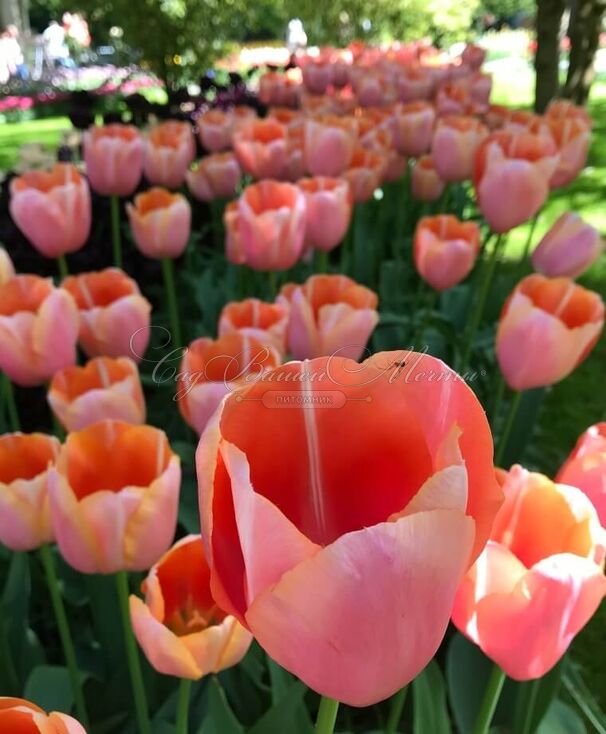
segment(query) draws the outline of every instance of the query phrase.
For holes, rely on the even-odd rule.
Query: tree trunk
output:
[[[606,8],[606,0],[577,0],[575,9],[571,19],[569,34],[571,43],[568,72],[563,94],[575,103],[581,105],[587,101],[591,85],[595,76],[593,64],[595,55],[598,45],[602,21]]]
[[[559,94],[559,54],[560,28],[565,5],[564,0],[538,0],[537,17],[536,22],[537,44],[535,59],[536,78],[535,95],[535,110],[540,113],[544,111],[550,101]]]

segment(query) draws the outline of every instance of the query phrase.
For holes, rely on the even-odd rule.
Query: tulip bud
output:
[[[435,168],[440,178],[446,182],[455,182],[471,179],[473,171],[475,155],[480,144],[487,134],[487,128],[475,118],[463,116],[447,116],[439,119],[434,136],[431,150]]]
[[[604,250],[604,244],[598,232],[590,225],[583,221],[579,215],[572,212],[564,212],[546,234],[537,246],[532,256],[532,263],[535,270],[551,277],[565,276],[571,278],[576,278],[586,271]]]
[[[411,180],[411,189],[413,197],[419,201],[428,202],[433,202],[438,200],[444,192],[445,184],[436,172],[431,155],[424,155],[417,159],[412,169]]]
[[[136,188],[141,178],[143,165],[144,145],[137,128],[131,125],[111,124],[100,127],[92,127],[83,134],[83,148],[86,171],[91,187],[97,192],[106,196],[130,196]]]
[[[158,259],[167,258],[176,258],[183,254],[189,239],[191,224],[191,208],[186,198],[178,193],[172,193],[162,188],[153,188],[136,196],[133,204],[127,203],[126,208],[135,242],[139,250],[146,256]]]
[[[235,332],[253,337],[263,344],[272,346],[281,354],[285,354],[286,344],[286,332],[288,321],[288,309],[285,304],[273,303],[267,303],[255,298],[249,298],[239,302],[230,302],[224,306],[219,317],[218,328],[219,337]]]
[[[182,185],[187,170],[195,157],[195,146],[192,129],[190,123],[171,120],[157,126],[150,131],[145,141],[144,168],[145,177],[152,185],[165,187],[171,189],[177,189]]]
[[[193,196],[201,201],[209,202],[219,198],[230,198],[235,195],[242,173],[236,157],[232,152],[212,154],[202,159],[194,169],[187,171],[186,176],[187,185]]]
[[[251,122],[241,126],[234,134],[234,151],[244,172],[257,179],[281,179],[287,160],[287,129],[275,120],[266,119]]]
[[[307,245],[319,250],[327,252],[335,248],[344,238],[349,227],[352,213],[352,196],[347,180],[322,177],[300,179],[297,184],[305,194],[306,210],[305,240]]]

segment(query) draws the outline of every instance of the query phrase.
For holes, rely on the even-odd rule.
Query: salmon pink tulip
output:
[[[0,435],[0,543],[17,552],[33,550],[53,540],[48,501],[48,470],[58,456],[60,444],[56,438],[39,433],[26,434],[20,433]]]
[[[399,74],[396,80],[399,102],[407,103],[429,99],[433,89],[433,81],[430,74],[421,66],[417,66],[404,69],[403,73]]]
[[[89,187],[87,182],[73,165],[65,163],[59,163],[49,170],[34,170],[12,179],[10,183],[10,213],[14,222],[36,250],[46,257],[53,258],[79,250],[89,237],[91,225],[91,200]]]
[[[308,119],[305,124],[304,141],[304,154],[306,170],[313,176],[325,176],[332,177],[341,175],[345,169],[349,167],[354,153],[355,141],[355,131],[350,122],[345,119],[334,116],[324,116],[316,119],[312,118]]]
[[[431,151],[435,168],[440,178],[446,182],[456,182],[471,179],[474,168],[474,159],[479,146],[488,133],[487,128],[475,118],[471,117],[454,115],[444,117],[439,119],[433,139]]]
[[[396,150],[404,156],[418,157],[428,152],[431,146],[436,116],[433,106],[426,102],[417,101],[395,107],[390,123]]]
[[[522,390],[555,384],[569,375],[589,354],[595,345],[604,326],[604,304],[599,295],[578,285],[566,278],[548,278],[542,275],[534,274],[523,279],[516,287],[505,303],[500,319],[496,339],[496,353],[500,368],[507,383],[513,390]]]
[[[203,158],[193,170],[187,171],[186,176],[187,185],[193,196],[201,201],[209,202],[219,198],[230,198],[234,196],[241,178],[242,172],[236,156],[230,152],[213,154]]]
[[[73,718],[65,714],[53,712],[47,715],[43,710],[36,705],[23,699],[0,697],[0,731],[10,734],[87,734],[82,725]]]
[[[463,116],[468,113],[470,107],[472,102],[469,86],[466,82],[447,82],[441,85],[437,90],[435,102],[436,112],[438,116]]]
[[[205,149],[212,153],[217,153],[231,148],[234,122],[232,113],[217,109],[212,109],[197,117],[196,122],[199,140]]]
[[[111,124],[109,125],[92,127],[83,134],[83,149],[87,175],[91,186],[97,193],[107,196],[130,196],[137,187],[141,178],[143,166],[144,144],[137,128],[131,125]]]
[[[579,119],[570,118],[561,120],[547,118],[548,129],[556,143],[560,158],[557,168],[550,181],[551,189],[566,186],[576,179],[586,164],[591,140],[591,129]]]
[[[352,212],[352,198],[349,185],[346,180],[323,177],[315,177],[298,180],[298,185],[305,194],[306,206],[306,216],[305,239],[306,245],[321,251],[327,252],[335,248],[344,239],[350,224]]]
[[[243,264],[246,260],[242,245],[239,227],[239,201],[230,201],[224,209],[223,219],[225,234],[225,254],[228,261],[236,265]]]
[[[582,220],[580,216],[572,212],[565,212],[558,219],[539,243],[532,255],[532,263],[535,270],[551,277],[564,276],[577,279],[600,256],[604,249],[604,244],[598,231]]]
[[[150,570],[142,586],[145,597],[144,601],[132,594],[130,598],[130,613],[134,634],[151,665],[160,673],[186,679],[197,680],[210,673],[217,673],[235,665],[243,658],[252,641],[252,635],[231,615],[225,614],[215,603],[210,590],[210,571],[200,535],[189,535],[176,543]]]
[[[4,248],[0,246],[0,286],[4,285],[7,281],[15,275],[15,270],[11,259],[8,253]]]
[[[91,360],[83,367],[77,366],[68,367],[56,373],[49,386],[48,401],[55,416],[67,432],[79,430],[104,419],[120,420],[128,423],[137,424],[145,422],[145,403],[137,366],[132,360],[126,357],[113,358],[107,357],[98,357]]]
[[[507,475],[503,487],[505,501],[495,519],[488,544],[461,584],[457,594],[452,617],[454,624],[510,677],[516,680],[537,679],[546,674],[563,656],[573,639],[589,620],[606,594],[606,578],[603,571],[606,537],[591,503],[578,488],[561,484],[555,484],[543,475],[531,473],[516,464]]]
[[[150,131],[145,141],[144,166],[145,177],[152,185],[175,189],[179,188],[184,181],[186,172],[195,157],[195,144],[191,125],[187,122],[171,120],[157,126]]]
[[[101,271],[86,273],[66,278],[61,286],[73,297],[79,310],[80,321],[79,344],[89,357],[102,356],[127,356],[138,362],[142,359],[150,338],[150,321],[151,305],[141,294],[136,281],[128,277],[121,269],[109,268]]]
[[[167,258],[176,258],[183,254],[190,236],[191,222],[191,208],[186,198],[178,193],[172,193],[162,188],[152,188],[145,192],[137,195],[134,200],[134,205],[129,202],[126,206],[134,241],[140,251],[146,256],[158,259]]]
[[[172,452],[164,432],[150,426],[132,425],[119,421],[105,420],[68,435],[56,463],[49,471],[49,495],[52,523],[61,555],[72,567],[83,573],[114,573],[121,570],[140,571],[149,569],[172,544],[176,528],[181,473],[179,457]]]
[[[592,119],[588,112],[584,107],[575,105],[571,100],[561,99],[554,99],[549,104],[545,113],[545,118],[556,120],[573,119],[579,121],[587,127],[591,128],[593,123]]]
[[[62,289],[54,287],[51,280],[32,275],[16,275],[0,288],[0,369],[16,384],[24,386],[40,385],[50,379],[56,371],[76,362],[76,343],[78,336],[78,311],[73,298]]]
[[[290,314],[287,339],[289,351],[295,359],[306,359],[335,354],[352,359],[359,359],[365,351],[366,345],[379,319],[377,311],[378,297],[374,292],[343,275],[313,275],[303,285],[287,284],[281,289],[278,301],[290,306]]]
[[[281,178],[286,165],[288,152],[287,129],[274,119],[254,120],[242,126],[234,133],[234,151],[244,172],[257,179],[277,179]]]
[[[342,176],[349,184],[354,203],[361,203],[371,199],[375,191],[382,183],[388,162],[386,156],[382,153],[357,147],[348,167],[342,174]]]
[[[551,137],[526,133],[515,134],[507,131],[490,134],[478,149],[474,166],[474,181],[479,208],[493,231],[499,233],[506,232],[530,219],[541,209],[549,194],[549,183],[559,164],[559,154]]]
[[[296,107],[299,103],[301,88],[300,79],[294,75],[284,74],[277,72],[267,72],[260,77],[259,82],[259,100],[264,104],[270,106]]]
[[[386,698],[412,680],[431,659],[443,638],[459,581],[486,541],[501,495],[492,464],[492,440],[483,409],[469,387],[442,362],[430,356],[406,352],[382,352],[361,364],[337,356],[289,363],[225,399],[205,431],[196,456],[202,531],[211,570],[211,590],[218,605],[241,620],[271,657],[317,692],[353,706],[366,706]]]
[[[423,279],[435,290],[442,291],[453,287],[465,279],[473,267],[480,249],[480,228],[475,222],[462,222],[452,215],[439,215],[431,217],[423,217],[417,224],[414,240],[414,259],[417,270]]]
[[[438,200],[444,192],[445,184],[436,171],[434,165],[432,155],[423,155],[417,159],[412,168],[411,181],[411,189],[413,197],[419,201],[428,202],[433,202]]]
[[[184,354],[177,380],[177,389],[175,398],[182,416],[188,425],[200,435],[225,395],[233,391],[239,386],[261,377],[266,372],[281,363],[279,351],[271,344],[249,333],[236,331],[224,334],[215,341],[209,338],[199,338],[190,344]]]
[[[606,528],[606,422],[602,422],[588,428],[579,439],[573,451],[560,470],[555,481],[577,487],[583,491],[591,501],[597,512],[602,526]]]
[[[472,44],[467,44],[461,55],[462,62],[473,70],[476,71],[480,69],[486,57],[486,50],[479,46]]]
[[[320,95],[325,93],[332,80],[332,65],[323,60],[317,61],[307,60],[302,66],[302,77],[303,83],[308,92],[315,95]]]
[[[254,337],[264,345],[271,345],[281,354],[285,353],[286,343],[286,333],[288,321],[288,307],[283,303],[267,303],[255,298],[249,298],[239,302],[231,302],[224,306],[219,317],[218,328],[218,333],[220,337],[226,334],[236,332]]]

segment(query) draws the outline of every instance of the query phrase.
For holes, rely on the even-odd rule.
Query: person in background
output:
[[[0,83],[6,83],[12,76],[24,80],[29,77],[28,69],[25,63],[23,52],[19,40],[19,32],[16,26],[10,25],[0,34]]]
[[[57,67],[74,68],[75,64],[70,57],[70,53],[65,38],[65,30],[56,20],[52,20],[43,33],[46,55],[51,65]]]

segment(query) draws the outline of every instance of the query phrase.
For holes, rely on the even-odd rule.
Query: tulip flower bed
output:
[[[532,457],[536,420],[548,390],[591,359],[605,322],[600,295],[575,282],[603,253],[600,233],[573,212],[565,212],[538,238],[534,228],[551,195],[570,186],[585,166],[593,122],[585,110],[555,100],[543,116],[490,104],[491,78],[482,72],[483,50],[473,46],[448,63],[421,43],[384,49],[357,46],[298,59],[299,69],[263,74],[258,92],[263,111],[241,106],[203,111],[194,122],[170,119],[144,132],[124,123],[93,127],[83,134],[82,167],[64,163],[8,180],[8,209],[16,233],[0,256],[0,570],[0,732],[55,734],[233,734],[362,732],[460,734],[606,731],[606,720],[575,657],[574,637],[586,626],[606,596],[606,422],[587,426],[566,462],[549,477]],[[502,257],[512,232],[530,223],[528,241],[517,262]],[[196,135],[206,154],[196,161]]]

